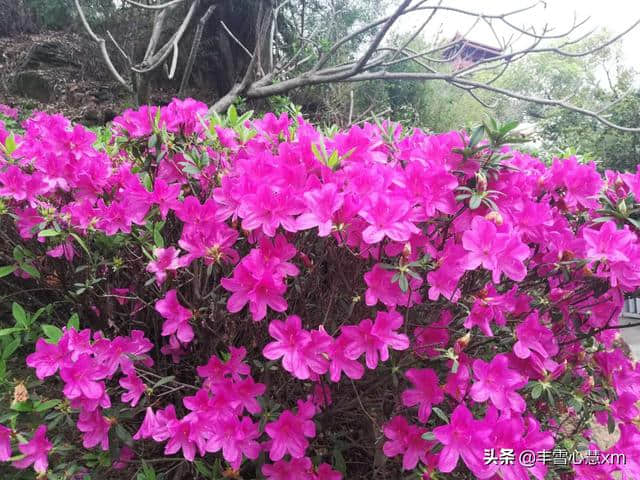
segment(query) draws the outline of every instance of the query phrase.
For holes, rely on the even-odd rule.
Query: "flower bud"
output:
[[[504,220],[501,214],[497,211],[490,211],[485,217],[486,220],[494,222],[495,224],[499,226],[503,224]]]
[[[462,351],[467,347],[470,342],[471,338],[471,334],[468,331],[465,335],[457,340],[454,348],[456,352],[458,352]]]
[[[411,257],[412,249],[411,244],[408,242],[404,244],[404,245],[402,253],[402,257],[405,259],[409,259],[410,255]]]

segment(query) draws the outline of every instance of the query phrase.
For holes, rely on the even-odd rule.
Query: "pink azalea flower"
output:
[[[262,466],[262,472],[268,480],[290,480],[294,479],[299,480],[314,480],[310,470],[312,466],[312,462],[309,458],[306,457],[302,458],[293,458],[289,461],[280,460],[272,464],[266,464]]]
[[[417,303],[421,303],[421,298],[418,290],[422,284],[422,280],[411,277],[409,281],[410,291],[402,292],[398,281],[393,282],[392,280],[396,271],[384,269],[380,264],[376,264],[370,272],[365,273],[364,278],[368,287],[365,293],[365,298],[367,306],[374,306],[379,301],[388,307],[395,307],[396,305],[407,306],[411,306]]]
[[[119,457],[117,461],[113,463],[113,469],[117,470],[121,470],[127,468],[127,467],[135,457],[135,453],[132,449],[125,445],[121,448]]]
[[[529,257],[530,251],[528,247],[519,240],[519,238],[510,233],[498,233],[494,223],[487,220],[482,217],[477,216],[472,219],[471,229],[463,233],[462,240],[463,247],[469,252],[466,258],[466,269],[473,269],[481,265],[492,272],[493,283],[499,284],[502,272],[514,281],[521,281],[525,278],[527,271],[523,261]]]
[[[265,385],[261,383],[256,383],[252,377],[248,377],[245,379],[233,382],[232,387],[234,399],[232,403],[236,408],[243,408],[253,415],[257,414],[261,411],[261,407],[256,398],[264,393],[266,389]]]
[[[83,446],[86,448],[92,448],[100,443],[102,450],[108,450],[109,446],[109,436],[108,434],[111,424],[107,418],[103,416],[100,409],[96,409],[93,411],[87,411],[81,410],[77,424],[78,431],[83,432]]]
[[[470,313],[464,323],[465,328],[471,329],[474,326],[478,326],[485,335],[492,337],[493,333],[490,326],[490,322],[494,321],[499,325],[504,326],[506,323],[505,313],[513,312],[516,308],[516,287],[507,293],[502,295],[498,293],[493,285],[488,285],[487,289],[482,292],[477,298],[473,305]]]
[[[191,98],[182,99],[174,98],[167,106],[161,108],[160,124],[166,127],[168,131],[176,133],[181,133],[187,136],[202,132],[205,127],[201,124],[208,113],[208,107],[204,103]]]
[[[626,227],[622,229],[618,229],[614,221],[608,221],[601,224],[599,229],[583,228],[582,235],[586,244],[586,257],[595,261],[604,260],[611,262],[622,261],[629,261],[628,252],[630,244],[636,240],[636,236]]]
[[[235,416],[223,416],[213,422],[212,433],[207,442],[206,446],[206,450],[210,452],[217,452],[221,450],[224,458],[235,470],[239,469],[243,459],[243,455],[250,459],[255,460],[260,454],[261,448],[256,439],[260,434],[258,424],[254,424],[248,417],[244,417],[240,420]]]
[[[95,362],[93,358],[86,354],[82,354],[77,361],[63,365],[60,370],[60,377],[66,383],[63,392],[69,399],[74,399],[83,396],[91,400],[101,399],[105,392],[105,388],[104,384],[101,380],[105,378],[105,374],[102,370]]]
[[[244,362],[247,352],[244,347],[229,347],[229,357],[227,361],[223,363],[217,356],[212,355],[206,365],[197,367],[197,372],[199,376],[206,379],[204,384],[212,385],[223,382],[226,377],[230,376],[234,382],[240,382],[243,376],[250,375],[250,367]]]
[[[471,388],[470,393],[472,399],[478,402],[483,402],[490,398],[493,405],[500,410],[512,410],[518,413],[522,413],[525,409],[526,405],[524,399],[514,391],[523,387],[527,384],[527,378],[509,367],[508,356],[501,354],[494,357],[489,364],[480,359],[476,359],[473,363],[473,370],[477,380]]]
[[[345,354],[349,359],[356,360],[365,352],[367,368],[376,369],[379,360],[386,361],[389,357],[389,348],[396,350],[405,350],[410,346],[408,337],[395,331],[403,325],[402,315],[393,310],[389,312],[377,312],[375,323],[370,319],[365,319],[356,326],[342,326],[342,335],[346,337],[349,342],[345,349]]]
[[[362,233],[362,238],[366,243],[371,244],[379,242],[386,236],[395,241],[400,242],[405,242],[409,240],[412,233],[416,234],[421,232],[410,220],[410,211],[411,207],[410,203],[400,196],[395,196],[389,193],[379,193],[373,192],[370,197],[370,203],[359,212],[360,216],[370,224]]]
[[[331,381],[335,382],[339,382],[343,371],[348,378],[355,380],[359,380],[364,375],[364,367],[359,361],[347,357],[345,351],[350,342],[349,338],[341,334],[332,344],[327,352],[330,360],[329,372]]]
[[[462,401],[466,394],[468,389],[471,376],[470,370],[470,366],[468,366],[468,357],[460,355],[459,362],[457,371],[455,373],[452,371],[448,374],[446,383],[444,387],[444,391],[458,402],[462,402]]]
[[[111,293],[116,296],[115,298],[119,305],[124,305],[128,300],[127,295],[132,291],[128,288],[111,288]]]
[[[14,120],[18,120],[18,110],[9,106],[4,104],[0,104],[0,114],[4,115],[5,116]]]
[[[286,112],[281,113],[280,117],[276,117],[272,112],[267,112],[262,119],[257,119],[253,121],[253,125],[260,131],[268,134],[277,137],[281,134],[287,135],[290,121]]]
[[[185,459],[192,461],[194,460],[196,451],[196,445],[191,436],[192,425],[188,420],[182,419],[184,420],[170,420],[167,424],[167,431],[169,435],[169,440],[165,446],[164,453],[166,455],[171,455],[176,453],[181,450]]]
[[[128,391],[121,395],[122,402],[129,403],[133,407],[135,407],[146,390],[146,386],[136,374],[132,372],[125,377],[122,377],[119,381],[120,386]]]
[[[133,440],[138,440],[146,438],[150,438],[157,429],[157,422],[156,417],[151,407],[147,407],[144,419],[139,429],[135,435],[133,435]]]
[[[323,463],[318,466],[314,479],[315,480],[342,480],[342,474],[339,472],[334,470],[329,464]]]
[[[239,215],[243,218],[242,227],[250,231],[260,227],[266,236],[273,237],[280,225],[287,231],[295,233],[298,229],[294,216],[302,212],[300,203],[290,188],[261,183],[254,192],[249,192],[242,198],[242,202],[239,208]]]
[[[274,320],[269,323],[269,334],[277,340],[268,344],[263,350],[263,355],[270,360],[282,359],[283,367],[297,378],[302,379],[308,379],[312,372],[320,374],[325,373],[328,369],[329,363],[321,354],[329,350],[332,340],[326,333],[318,331],[310,332],[302,329],[300,317],[294,315],[286,318],[285,322]]]
[[[451,241],[445,245],[438,258],[438,269],[431,271],[427,274],[427,280],[430,286],[428,295],[430,300],[435,301],[442,295],[449,301],[456,302],[460,296],[459,280],[463,276],[466,266],[466,251],[461,246]]]
[[[439,385],[438,378],[435,371],[429,368],[419,369],[412,368],[406,371],[406,377],[414,384],[416,388],[405,390],[402,394],[402,402],[404,406],[411,407],[417,405],[419,406],[418,415],[420,422],[426,423],[431,413],[432,405],[440,403],[444,400],[444,394]]]
[[[34,469],[37,473],[42,474],[46,473],[48,466],[48,454],[52,447],[51,443],[46,437],[47,425],[40,425],[29,442],[20,444],[17,447],[24,456],[22,459],[13,462],[13,466],[19,469],[23,469],[27,468],[33,464]]]
[[[603,182],[594,162],[587,164],[580,164],[575,156],[565,159],[554,159],[550,172],[551,176],[551,180],[555,186],[567,189],[563,197],[565,204],[572,209],[576,209],[580,206],[587,208],[598,208],[598,196],[603,185]]]
[[[161,334],[166,337],[175,333],[178,339],[185,344],[193,341],[194,333],[189,321],[192,316],[191,311],[183,307],[179,302],[177,298],[177,291],[173,289],[167,292],[164,298],[156,302],[155,308],[165,320]]]
[[[167,248],[155,248],[153,253],[155,260],[150,262],[147,267],[146,270],[151,273],[155,273],[156,277],[156,284],[161,285],[165,280],[167,275],[166,270],[176,270],[182,266],[179,256],[179,251],[172,247]]]
[[[0,424],[0,462],[8,461],[11,456],[12,449],[11,448],[11,434],[12,430]]]
[[[175,183],[170,185],[164,180],[160,178],[156,178],[154,185],[154,189],[149,198],[149,202],[156,204],[160,210],[161,218],[165,220],[169,211],[171,210],[175,210],[179,204],[178,198],[180,194],[182,186],[178,183]]]
[[[383,451],[386,456],[390,458],[399,455],[403,456],[402,466],[404,470],[410,470],[415,469],[419,461],[427,464],[427,453],[431,447],[431,443],[421,437],[428,430],[414,425],[409,425],[406,419],[401,416],[396,416],[383,427],[384,436],[388,439],[383,445]]]
[[[161,352],[163,355],[172,356],[172,363],[179,363],[182,356],[186,354],[186,351],[183,346],[177,338],[176,335],[171,335],[169,338],[169,343],[165,345],[161,348]]]
[[[538,354],[543,358],[552,357],[558,353],[559,349],[553,332],[539,322],[537,310],[535,311],[516,327],[516,336],[518,340],[514,345],[513,350],[516,356],[523,359],[528,358],[533,351]]]
[[[67,261],[72,262],[76,252],[71,241],[67,241],[47,251],[47,255],[53,258],[60,258],[64,257]]]
[[[141,106],[138,110],[128,109],[123,112],[122,115],[116,117],[112,122],[114,129],[120,129],[128,134],[131,138],[144,137],[149,136],[153,129],[152,122],[156,115],[158,107],[154,106]]]
[[[640,410],[636,405],[639,398],[631,392],[624,392],[618,396],[617,400],[611,403],[612,413],[617,419],[627,422],[631,422],[640,415]]]
[[[433,432],[437,440],[445,446],[439,454],[438,468],[441,472],[448,473],[454,470],[460,457],[471,471],[479,478],[490,478],[493,474],[483,462],[484,446],[488,443],[482,438],[487,438],[490,432],[482,423],[474,419],[472,414],[464,404],[460,404],[455,409],[451,417],[450,424],[436,427]]]
[[[105,205],[104,201],[100,199],[97,206],[96,213],[98,220],[96,226],[105,233],[110,236],[114,235],[119,232],[126,233],[130,233],[133,224],[140,225],[144,224],[144,218],[148,209],[132,208],[130,204],[123,200],[114,202],[109,205]]]
[[[448,343],[450,338],[448,327],[452,319],[452,313],[448,310],[444,310],[438,320],[425,327],[417,327],[414,332],[416,353],[422,356],[433,357],[440,355],[442,353],[437,349],[444,349]]]
[[[300,459],[304,457],[308,442],[307,438],[313,438],[316,434],[315,425],[312,419],[315,414],[315,408],[313,404],[309,402],[298,401],[298,413],[296,414],[289,410],[283,411],[277,420],[269,423],[265,426],[265,431],[272,439],[269,451],[269,458],[273,461],[277,461],[282,459],[287,452],[294,458]]]
[[[41,338],[36,341],[36,351],[26,357],[26,362],[29,367],[36,369],[36,377],[42,380],[55,374],[61,366],[69,353],[64,346],[62,341],[56,344],[51,344]]]
[[[27,183],[29,176],[23,172],[20,168],[14,165],[10,165],[6,170],[0,172],[0,197],[7,197],[19,201],[27,199]]]
[[[238,264],[234,270],[232,278],[221,278],[221,285],[227,290],[233,292],[227,303],[227,309],[232,313],[238,312],[248,303],[254,322],[265,318],[267,306],[278,312],[284,312],[288,306],[286,301],[283,297],[286,287],[280,274],[273,270],[274,264],[265,260],[259,250],[255,249]]]
[[[319,230],[317,234],[321,237],[327,236],[331,233],[333,214],[341,208],[343,203],[342,195],[338,191],[337,184],[329,183],[323,185],[319,188],[308,191],[304,193],[304,197],[306,205],[309,211],[297,217],[296,221],[298,230],[306,230],[317,226]]]

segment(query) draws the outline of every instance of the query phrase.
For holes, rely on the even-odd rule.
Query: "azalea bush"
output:
[[[0,462],[10,478],[33,478],[32,468],[42,478],[175,478],[309,480],[408,478],[584,478],[640,477],[640,371],[618,338],[619,317],[625,297],[640,287],[639,207],[640,173],[600,172],[572,156],[547,163],[515,149],[514,124],[499,125],[489,120],[474,130],[433,135],[384,122],[340,130],[315,128],[300,117],[239,115],[233,107],[224,117],[209,114],[206,105],[190,99],[123,112],[108,128],[93,132],[58,115],[36,113],[19,126],[0,125]],[[550,453],[591,450],[624,456],[625,462],[551,462]],[[490,452],[512,451],[516,462],[491,462]],[[517,461],[525,449],[541,455],[528,464]]]

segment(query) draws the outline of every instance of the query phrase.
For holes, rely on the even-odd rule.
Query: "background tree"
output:
[[[211,17],[216,27],[221,27],[244,53],[244,61],[226,69],[235,82],[222,94],[222,84],[217,90],[218,97],[211,111],[223,111],[240,97],[254,99],[287,94],[294,90],[315,85],[385,80],[437,81],[462,89],[477,99],[478,92],[485,91],[549,107],[560,107],[589,116],[610,127],[626,131],[638,131],[637,126],[618,125],[591,109],[577,105],[566,99],[540,97],[498,86],[496,82],[509,68],[533,54],[549,53],[561,58],[591,57],[611,45],[638,24],[640,19],[619,35],[579,52],[574,47],[577,35],[584,39],[590,36],[583,32],[586,20],[575,21],[562,32],[553,31],[548,25],[533,25],[522,22],[538,8],[544,8],[544,2],[502,13],[489,15],[480,11],[468,11],[443,3],[431,4],[424,0],[404,0],[393,5],[384,13],[369,21],[366,9],[349,10],[356,2],[285,0],[279,2],[266,0],[258,2],[242,2],[242,26],[235,33],[220,16]],[[169,78],[174,77],[179,60],[180,43],[189,27],[195,23],[204,8],[207,13],[213,4],[204,1],[172,0],[165,3],[144,4],[130,0],[124,0],[125,8],[135,8],[154,12],[152,32],[143,59],[127,58],[129,73],[125,74],[114,68],[105,38],[96,34],[82,12],[81,0],[74,0],[86,30],[101,47],[102,54],[117,79],[128,88],[141,92],[140,77],[163,66]],[[435,19],[442,11],[475,18],[475,23],[464,36],[469,35],[481,21],[494,30],[510,31],[512,35],[505,40],[496,33],[496,42],[501,54],[453,70],[446,60],[457,41],[444,42],[419,52],[411,50],[410,43],[427,32]],[[408,18],[417,19],[418,25],[404,41],[394,35],[399,23]],[[165,17],[177,17],[179,26],[170,34],[164,31]],[[237,18],[237,10],[225,10],[226,3],[222,2],[221,12]],[[335,18],[347,18],[346,23],[336,23]],[[160,41],[163,36],[170,35],[167,41]]]

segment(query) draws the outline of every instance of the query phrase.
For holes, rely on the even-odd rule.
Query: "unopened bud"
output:
[[[408,242],[404,244],[404,245],[402,253],[402,257],[405,259],[407,259],[411,256],[412,250],[411,244]]]
[[[304,253],[303,252],[299,252],[299,255],[303,263],[307,268],[311,269],[313,266],[313,261]]]
[[[560,260],[563,261],[570,261],[574,259],[575,257],[575,253],[569,250],[566,250],[561,252]]]
[[[468,331],[464,336],[458,339],[456,343],[456,351],[461,351],[465,349],[468,345],[469,344],[471,339],[471,335]]]
[[[485,175],[481,173],[477,173],[476,176],[477,191],[482,192],[486,191],[487,187],[487,180]]]
[[[485,217],[485,219],[494,223],[499,226],[503,224],[504,220],[501,214],[497,211],[490,211]]]
[[[623,200],[621,200],[618,205],[618,210],[621,214],[626,216],[628,210],[627,207],[626,202]]]

